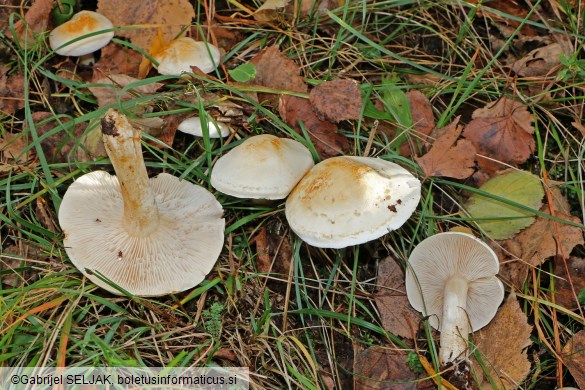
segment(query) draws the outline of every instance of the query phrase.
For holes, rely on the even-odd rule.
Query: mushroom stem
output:
[[[101,121],[102,135],[106,150],[116,173],[120,186],[124,207],[124,223],[129,234],[135,236],[147,236],[157,228],[159,221],[159,211],[150,183],[142,154],[140,139],[140,130],[135,129],[128,121],[126,117],[111,108]]]
[[[454,276],[447,281],[444,292],[443,313],[441,326],[440,345],[440,356],[441,364],[444,365],[448,363],[462,360],[466,358],[466,352],[468,345],[468,337],[470,330],[470,326],[466,310],[467,304],[468,282],[463,277]]]

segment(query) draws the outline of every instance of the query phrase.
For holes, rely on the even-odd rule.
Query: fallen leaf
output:
[[[563,348],[562,353],[563,361],[579,388],[585,388],[585,330],[581,330],[576,333],[572,337]]]
[[[123,74],[113,74],[106,77],[96,80],[95,84],[106,84],[103,86],[92,86],[88,88],[98,100],[98,106],[101,108],[118,102],[119,101],[126,101],[139,96],[154,94],[164,84],[152,82],[154,83],[145,84],[140,80],[134,78]],[[122,89],[135,82],[140,82],[136,87],[127,89],[122,92]]]
[[[394,259],[390,257],[386,257],[379,262],[378,267],[378,275],[376,285],[377,290],[374,296],[375,302],[381,317],[383,327],[393,334],[401,337],[413,339],[413,332],[417,331],[417,327],[420,321],[420,317],[418,312],[412,308],[406,295],[404,277],[404,273]],[[410,319],[410,324],[406,319]],[[412,325],[416,329],[411,329]]]
[[[52,163],[58,162],[63,163],[69,162],[76,159],[70,156],[71,151],[75,147],[76,139],[82,135],[82,129],[76,127],[70,136],[64,128],[58,128],[61,123],[67,123],[69,120],[65,118],[60,118],[58,123],[54,114],[50,112],[37,111],[32,113],[32,119],[35,124],[35,128],[38,136],[42,139],[41,146],[46,159]]]
[[[132,77],[138,77],[139,67],[142,60],[142,55],[128,47],[112,42],[101,49],[100,60],[93,66],[93,81],[98,80],[110,75],[116,75],[121,74]]]
[[[53,6],[54,0],[35,0],[30,6],[24,16],[24,21],[17,18],[14,27],[20,46],[24,46],[27,41],[29,45],[35,43],[35,37],[33,33],[41,33],[46,31],[49,23],[49,19]],[[13,38],[12,31],[8,30],[6,35],[10,38]]]
[[[285,91],[304,93],[308,93],[308,88],[304,80],[300,75],[300,68],[290,59],[280,52],[279,47],[275,45],[265,49],[254,57],[250,62],[254,64],[256,68],[256,76],[252,83],[270,88]],[[277,107],[279,98],[278,94],[266,93],[259,93],[260,100],[266,100],[273,107]]]
[[[522,260],[510,261],[506,262],[501,266],[500,274],[515,286],[521,289],[531,267],[535,267],[545,262],[549,257],[561,254],[561,248],[557,246],[562,245],[562,253],[568,256],[576,245],[584,245],[583,233],[582,229],[570,225],[554,222],[547,218],[538,216],[533,224],[519,233],[512,241],[519,245],[519,256]],[[579,218],[561,213],[557,211],[555,215],[559,218],[580,224]],[[549,208],[546,204],[539,210],[545,213],[549,214]]]
[[[545,76],[554,76],[559,69],[561,53],[566,55],[570,54],[562,44],[558,43],[553,43],[533,50],[523,57],[512,64],[511,68],[514,73],[520,76],[526,77]],[[557,67],[554,73],[550,72]]]
[[[260,21],[267,22],[271,22],[278,19],[281,15],[285,6],[291,1],[289,0],[266,0],[253,14],[254,19]]]
[[[365,350],[358,352],[354,361],[354,367],[355,389],[382,390],[416,390],[418,381],[425,375],[414,373],[410,368],[408,362],[409,356],[409,352],[405,350],[391,349],[378,346],[374,346]]]
[[[116,34],[130,39],[133,44],[147,51],[151,48],[152,41],[156,35],[158,27],[162,28],[162,33],[166,41],[170,41],[178,35],[184,27],[189,26],[195,15],[193,7],[188,0],[156,0],[134,1],[104,0],[98,0],[97,12],[105,16],[110,19],[115,27],[120,27],[132,25],[144,25],[139,28],[126,30],[117,30]]]
[[[490,377],[497,388],[516,389],[529,373],[531,366],[527,356],[527,348],[533,343],[530,339],[532,329],[516,298],[515,294],[510,294],[492,321],[484,328],[473,334],[473,341]],[[480,366],[476,360],[472,366],[477,373],[481,374]],[[485,388],[491,387],[486,383]]]
[[[539,178],[529,172],[509,170],[489,180],[478,189],[490,195],[484,195],[474,192],[468,199],[465,209],[487,235],[494,239],[499,240],[507,239],[516,233],[530,225],[534,222],[534,214],[497,199],[497,197],[537,210],[542,204],[544,192]]]
[[[554,283],[555,293],[555,303],[570,310],[577,310],[581,304],[576,300],[569,280],[569,276],[577,296],[585,287],[585,259],[572,256],[566,260],[567,269],[561,256],[557,256],[554,258],[555,266],[555,279]],[[569,273],[568,275],[567,268]]]
[[[430,101],[423,93],[418,90],[411,90],[405,94],[408,100],[412,122],[411,131],[412,137],[410,137],[409,142],[402,143],[400,150],[401,155],[406,156],[419,155],[422,150],[423,144],[429,141],[428,137],[435,128],[435,120]]]
[[[0,112],[10,115],[15,113],[18,110],[24,107],[24,100],[23,96],[24,92],[24,77],[22,73],[16,72],[9,74],[7,72],[11,69],[7,66],[0,66]]]
[[[345,154],[349,149],[349,142],[346,137],[338,133],[337,126],[330,122],[319,119],[314,111],[310,102],[306,99],[288,95],[283,95],[280,100],[279,109],[279,113],[283,120],[295,129],[298,133],[303,134],[299,122],[302,122],[311,139],[317,151],[322,158]]]
[[[335,79],[337,80],[323,82],[311,90],[310,95],[310,101],[319,118],[330,122],[337,123],[344,120],[356,120],[360,118],[362,106],[362,102],[361,93],[355,80],[345,79]]]
[[[33,158],[34,154],[31,150],[25,151],[28,145],[26,137],[21,134],[17,134],[5,133],[4,137],[0,138],[0,162],[12,164],[25,164]]]
[[[435,141],[429,152],[420,158],[415,158],[425,174],[426,177],[437,176],[442,176],[463,179],[472,175],[475,170],[475,158],[476,152],[472,143],[467,140],[457,140],[462,131],[463,127],[458,125],[459,117],[454,121],[445,127],[443,132]]]
[[[475,110],[472,121],[466,126],[463,132],[463,136],[474,144],[478,152],[485,157],[478,156],[478,164],[483,170],[493,173],[505,166],[501,163],[508,164],[519,164],[525,162],[531,155],[535,147],[535,142],[533,136],[534,131],[532,116],[525,105],[507,97],[502,97],[495,105]]]

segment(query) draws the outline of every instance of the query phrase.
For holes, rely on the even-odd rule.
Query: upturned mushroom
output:
[[[313,246],[327,248],[342,248],[363,243],[380,237],[402,226],[411,216],[419,203],[421,187],[420,181],[405,169],[394,163],[377,158],[341,156],[327,159],[314,166],[301,180],[288,197],[285,209],[286,217],[292,230],[304,241]]]
[[[104,16],[96,12],[90,11],[82,11],[74,15],[72,19],[57,27],[49,33],[49,40],[50,46],[57,54],[65,56],[83,56],[95,52],[108,44],[112,39],[114,35],[114,31],[102,31],[114,29],[111,21]],[[85,38],[73,41],[86,35],[90,35]]]
[[[457,232],[447,232],[428,237],[416,246],[409,257],[406,273],[406,292],[412,306],[429,318],[430,325],[440,331],[440,346],[439,357],[442,365],[454,365],[462,375],[469,372],[468,347],[468,334],[486,326],[493,318],[504,297],[504,286],[496,276],[499,270],[499,261],[497,256],[487,244],[469,234]]]
[[[158,63],[157,69],[160,74],[165,75],[174,75],[178,76],[185,72],[192,72],[191,67],[196,67],[204,73],[208,73],[212,72],[218,67],[220,59],[220,52],[218,48],[209,43],[194,40],[188,37],[182,37],[176,39],[170,43],[168,47],[153,56]]]
[[[97,285],[113,293],[120,294],[118,290],[100,278],[99,273],[129,293],[141,296],[154,296],[183,291],[200,283],[215,264],[223,246],[225,221],[222,217],[222,207],[212,194],[203,188],[165,173],[149,180],[142,155],[139,130],[133,128],[125,117],[114,110],[109,110],[100,122],[105,146],[117,176],[101,171],[95,171],[82,176],[71,185],[65,194],[59,210],[59,222],[65,235],[64,246],[71,261],[86,276]]]
[[[211,174],[210,183],[216,190],[235,197],[242,198],[275,200],[285,198],[304,175],[314,164],[310,151],[302,144],[294,140],[265,134],[250,137],[217,160]]]

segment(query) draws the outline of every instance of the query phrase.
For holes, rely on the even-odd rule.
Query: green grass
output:
[[[437,345],[425,320],[417,346],[384,330],[373,297],[377,260],[390,255],[404,265],[414,246],[428,236],[455,226],[477,227],[473,219],[458,214],[470,192],[481,193],[471,182],[433,178],[424,181],[421,203],[415,215],[402,228],[368,244],[343,250],[322,250],[306,245],[287,228],[282,202],[258,205],[214,192],[226,212],[226,244],[215,267],[204,283],[185,293],[155,298],[110,295],[89,282],[67,259],[56,217],[63,194],[74,179],[97,169],[112,170],[107,159],[81,161],[76,156],[87,147],[74,133],[75,126],[88,123],[84,136],[95,130],[107,107],[99,107],[86,82],[57,73],[55,67],[62,59],[47,49],[46,34],[39,34],[31,45],[13,41],[1,32],[2,61],[25,76],[24,108],[14,113],[0,113],[0,138],[15,132],[28,141],[23,153],[31,159],[20,164],[5,159],[0,166],[0,262],[0,366],[62,365],[87,366],[185,366],[217,363],[251,367],[253,389],[343,387],[353,371],[353,347],[381,346],[410,351],[408,364],[419,363],[414,352],[426,356],[438,372]],[[559,80],[552,80],[547,93],[531,97],[522,94],[532,81],[522,79],[514,86],[502,68],[503,57],[512,51],[522,26],[549,29],[539,18],[521,18],[494,10],[495,15],[520,22],[497,50],[491,49],[493,31],[486,29],[484,15],[475,6],[457,1],[391,1],[345,2],[338,8],[308,17],[299,14],[280,24],[235,24],[241,39],[224,54],[223,62],[229,69],[249,60],[262,48],[275,44],[301,67],[303,75],[311,86],[340,76],[357,80],[365,96],[381,100],[387,87],[383,78],[394,74],[399,90],[420,89],[431,101],[438,126],[445,125],[461,114],[468,122],[471,111],[505,94],[527,102],[536,120],[537,153],[522,168],[541,176],[545,171],[567,197],[573,214],[583,219],[585,208],[583,177],[584,138],[570,123],[581,122],[584,78],[583,56],[567,59]],[[307,134],[298,134],[281,120],[277,112],[249,98],[248,92],[275,92],[269,89],[228,84],[221,70],[215,80],[198,76],[191,79],[156,75],[127,85],[124,90],[160,81],[166,87],[151,95],[134,94],[132,99],[111,105],[129,114],[136,105],[151,110],[143,116],[153,118],[190,112],[203,114],[215,102],[200,98],[211,93],[247,107],[242,126],[235,125],[236,134],[223,140],[177,135],[173,147],[164,147],[156,136],[144,134],[143,148],[149,173],[167,172],[213,191],[208,179],[216,159],[253,134],[271,133],[295,138],[317,153]],[[528,350],[533,369],[521,388],[553,388],[559,362],[554,356],[555,338],[564,345],[572,333],[584,328],[583,316],[553,303],[550,298],[550,262],[536,269],[517,296],[533,325],[536,317],[542,334],[533,333],[534,346]],[[372,138],[373,118],[366,117],[339,125],[351,142],[350,154],[375,156],[396,162],[423,178],[416,161],[399,155],[396,141],[379,130]],[[255,238],[263,227],[291,244],[290,269],[278,274],[258,272]],[[567,5],[558,11],[566,17],[549,28],[583,44],[583,16]],[[55,163],[42,147],[48,137],[59,135],[73,146],[67,160]],[[40,135],[33,120],[33,112],[49,110],[51,131]],[[230,1],[221,15],[229,15],[244,7],[255,9],[253,2]],[[395,131],[408,141],[416,142],[417,135],[399,122]],[[529,209],[533,214],[583,229],[583,225]],[[427,74],[436,78],[432,84],[413,83],[409,77]],[[579,246],[573,255],[584,257],[585,249]],[[573,383],[565,368],[565,385]],[[205,27],[203,8],[198,17]]]

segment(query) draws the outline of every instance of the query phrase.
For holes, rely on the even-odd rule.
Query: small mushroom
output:
[[[208,73],[212,72],[218,67],[220,59],[220,53],[218,48],[209,43],[194,40],[188,37],[182,37],[172,41],[167,48],[152,57],[158,62],[157,70],[161,75],[180,75],[184,72],[192,72],[191,67],[196,67],[204,73]]]
[[[105,146],[117,176],[113,176],[103,171],[95,171],[82,176],[71,185],[63,197],[59,212],[59,222],[65,235],[64,245],[71,262],[97,285],[111,292],[119,294],[118,290],[102,280],[95,271],[100,273],[122,288],[133,294],[141,296],[155,296],[186,290],[200,283],[215,264],[223,246],[225,221],[222,217],[222,207],[212,194],[203,188],[165,173],[149,180],[142,155],[139,130],[133,128],[125,117],[114,110],[109,110],[101,122],[102,133]]]
[[[91,11],[81,11],[73,16],[71,20],[55,28],[49,35],[49,40],[50,46],[57,54],[65,56],[83,56],[95,52],[108,44],[112,39],[114,35],[114,31],[99,31],[113,29],[113,25],[109,19],[99,13]],[[73,40],[90,34],[94,34],[85,38],[72,42]]]
[[[201,121],[201,117],[192,117],[184,120],[179,124],[177,129],[182,132],[200,137],[203,137],[203,130]],[[226,124],[219,122],[215,122],[210,120],[207,122],[207,126],[210,138],[222,138],[230,134],[230,129]]]
[[[406,292],[412,306],[429,318],[430,325],[441,332],[439,357],[442,366],[452,364],[458,367],[462,361],[468,367],[461,372],[469,372],[468,347],[468,334],[482,328],[491,321],[504,297],[504,288],[502,283],[496,276],[499,270],[498,257],[488,245],[471,235],[458,232],[447,232],[428,237],[415,247],[409,258],[406,273]]]
[[[273,200],[285,198],[303,176],[314,164],[310,151],[302,144],[294,140],[264,134],[250,137],[217,160],[211,174],[211,185],[217,190],[229,195],[240,198],[263,199]]]
[[[313,246],[327,248],[342,248],[363,243],[380,237],[392,230],[398,229],[409,219],[419,203],[421,186],[420,181],[405,169],[398,165],[378,158],[342,156],[324,160],[313,167],[302,179],[290,194],[286,203],[285,214],[291,228],[301,239]]]

